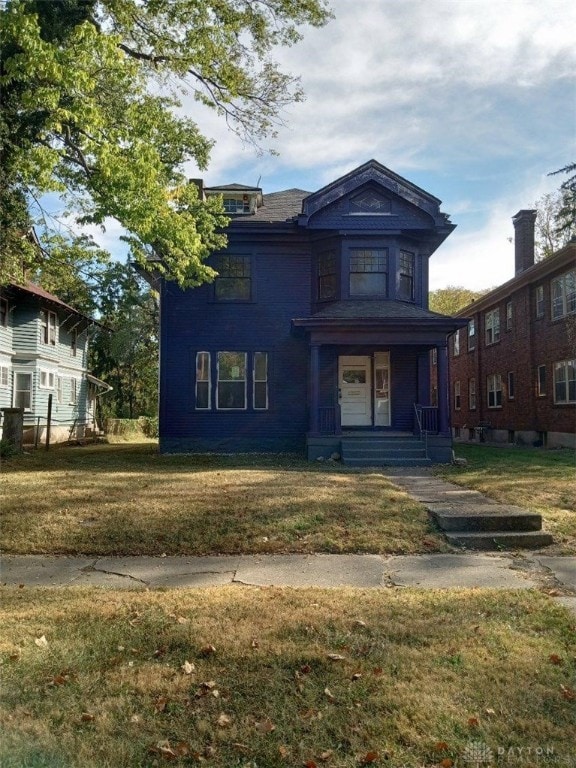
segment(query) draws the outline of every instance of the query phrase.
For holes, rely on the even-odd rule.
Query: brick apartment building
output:
[[[467,327],[448,338],[452,429],[455,439],[482,440],[554,447],[576,447],[576,244],[575,240],[540,262],[534,264],[534,231],[536,210],[521,210],[513,218],[515,230],[515,277],[460,311],[457,316],[470,319]]]

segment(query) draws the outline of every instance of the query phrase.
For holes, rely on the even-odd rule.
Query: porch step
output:
[[[552,535],[541,531],[527,532],[495,532],[446,533],[446,538],[452,545],[478,550],[496,550],[516,548],[536,549],[553,544]]]
[[[352,467],[389,466],[426,466],[431,464],[430,459],[426,457],[426,453],[424,443],[416,438],[404,437],[379,437],[367,436],[359,437],[342,438],[341,447],[342,463]]]
[[[515,506],[500,504],[485,499],[472,502],[450,503],[431,503],[425,504],[430,516],[444,533],[448,542],[456,546],[479,550],[496,550],[522,548],[535,549],[553,544],[552,535],[542,531],[542,515]]]

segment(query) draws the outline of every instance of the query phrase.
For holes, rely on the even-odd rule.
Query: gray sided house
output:
[[[95,430],[96,397],[110,389],[108,385],[89,374],[87,369],[88,331],[94,321],[63,302],[59,298],[29,282],[22,285],[12,284],[2,287],[0,294],[0,409],[21,408],[24,412],[24,441],[30,443],[45,439],[47,422],[49,396],[52,395],[51,441],[56,442],[86,436]]]
[[[156,283],[161,293],[160,374],[160,449],[165,452],[220,452],[301,451],[311,460],[338,454],[348,465],[412,464],[451,460],[451,438],[448,393],[447,337],[467,322],[428,310],[429,259],[454,228],[438,199],[373,160],[369,162],[313,193],[295,189],[263,195],[262,189],[238,184],[206,188],[196,181],[204,196],[220,194],[230,218],[227,249],[208,260],[219,274],[213,283],[185,290],[161,278]],[[437,404],[430,404],[429,352],[435,348],[440,364],[440,396]]]

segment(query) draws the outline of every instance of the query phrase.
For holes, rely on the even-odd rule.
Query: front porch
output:
[[[323,460],[337,454],[345,465],[353,467],[400,466],[428,466],[434,463],[449,463],[452,459],[452,440],[450,436],[440,434],[438,430],[438,409],[428,406],[416,406],[415,411],[416,428],[412,431],[376,428],[352,429],[337,427],[340,423],[338,406],[331,408],[320,408],[319,423],[323,425],[323,433],[314,435],[310,432],[307,436],[307,455],[309,460]]]

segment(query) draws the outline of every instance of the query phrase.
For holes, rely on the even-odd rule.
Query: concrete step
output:
[[[442,530],[446,532],[468,533],[473,532],[525,532],[542,531],[542,516],[519,508],[504,505],[486,504],[468,504],[464,503],[451,509],[439,504],[430,504],[426,505],[431,517]]]
[[[343,449],[353,449],[360,448],[370,450],[377,450],[381,449],[388,450],[399,450],[410,449],[416,447],[423,447],[423,442],[418,439],[395,438],[381,439],[355,438],[341,439],[341,445]]]
[[[346,458],[394,458],[400,455],[409,458],[425,457],[425,450],[422,448],[414,448],[398,450],[390,449],[367,449],[359,448],[342,448],[342,455]]]
[[[432,463],[430,459],[423,456],[415,458],[405,457],[403,454],[395,457],[378,457],[348,458],[342,453],[342,461],[346,466],[355,467],[370,467],[393,466],[399,466],[406,467],[411,466],[415,467],[420,466],[430,466]]]
[[[446,538],[450,544],[476,550],[493,551],[521,548],[528,549],[536,549],[553,544],[553,539],[550,534],[539,531],[529,532],[446,532]]]

